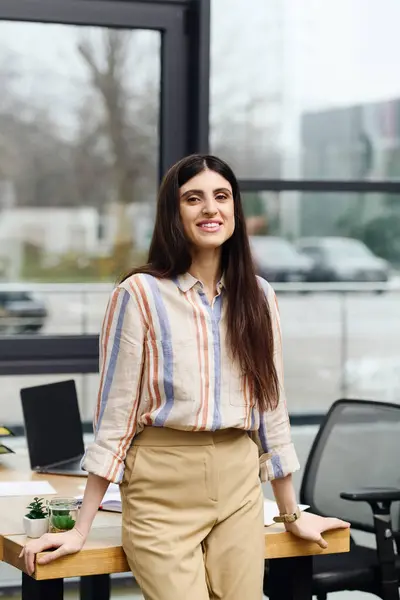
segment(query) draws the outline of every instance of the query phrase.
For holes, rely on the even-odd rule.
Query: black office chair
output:
[[[320,600],[326,600],[328,594],[339,591],[356,590],[373,594],[385,600],[399,600],[400,562],[400,455],[400,405],[360,400],[338,400],[332,406],[326,416],[313,443],[305,468],[300,493],[300,502],[310,505],[310,511],[323,516],[335,516],[350,522],[353,530],[375,533],[377,550],[357,544],[352,537],[350,553],[314,556],[313,561],[313,594]],[[268,577],[267,572],[264,581],[264,593],[268,596]],[[392,521],[395,525],[393,532]]]

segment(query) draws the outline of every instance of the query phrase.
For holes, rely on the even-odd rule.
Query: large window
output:
[[[42,21],[64,20],[65,24],[25,22],[8,20],[1,12],[6,5],[10,19],[20,18],[13,7],[24,5],[27,20],[35,19],[29,0],[0,0],[0,61],[0,274],[0,292],[8,291],[8,302],[0,297],[0,333],[33,334],[97,334],[110,289],[121,272],[145,259],[154,217],[154,201],[161,171],[183,154],[205,149],[208,130],[208,86],[210,82],[210,150],[230,162],[241,182],[247,224],[258,269],[276,288],[281,306],[284,341],[286,385],[292,413],[324,412],[335,398],[345,395],[391,400],[399,398],[400,359],[398,305],[400,290],[400,82],[397,72],[399,5],[397,0],[268,0],[237,0],[233,11],[230,0],[211,0],[211,76],[208,82],[207,43],[207,1],[188,1],[189,6],[203,9],[202,18],[183,18],[183,2],[147,3],[123,2],[68,0],[57,8],[47,0],[38,0],[37,6],[46,6]],[[140,11],[152,11],[157,18],[150,23]],[[10,399],[19,385],[9,379]],[[195,22],[204,28],[188,31]],[[80,26],[72,24],[79,14]]]
[[[400,17],[400,4],[395,0],[275,0],[237,0],[233,11],[230,0],[212,0],[211,89],[211,146],[213,151],[228,159],[241,178],[300,178],[347,179],[400,177],[400,83],[397,66],[400,44],[397,27]]]
[[[398,304],[400,292],[400,81],[396,66],[400,45],[396,29],[400,14],[400,6],[396,0],[327,0],[323,2],[316,0],[254,0],[250,5],[244,0],[236,2],[235,11],[229,11],[229,0],[212,0],[212,11],[210,139],[212,151],[228,160],[241,180],[246,218],[258,271],[268,279],[277,290],[282,316],[286,385],[291,413],[323,413],[338,396],[396,401],[400,398],[400,357]]]
[[[208,5],[202,1],[68,0],[58,3],[47,0],[0,0],[0,356],[3,390],[0,412],[4,422],[20,421],[19,387],[71,376],[78,378],[84,421],[90,417],[96,396],[97,337],[111,288],[122,274],[145,260],[154,223],[155,200],[161,174],[180,157],[205,148],[208,135]]]

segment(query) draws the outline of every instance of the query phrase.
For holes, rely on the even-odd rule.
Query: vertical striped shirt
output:
[[[126,454],[135,436],[147,426],[164,427],[189,431],[214,431],[226,428],[237,428],[247,431],[259,448],[261,481],[284,477],[297,470],[299,465],[292,441],[284,391],[281,333],[278,307],[273,289],[264,279],[258,279],[267,297],[273,322],[274,342],[274,356],[280,387],[279,403],[274,411],[259,412],[249,381],[241,373],[240,367],[233,359],[227,342],[225,289],[223,279],[218,285],[217,293],[211,305],[200,281],[187,273],[174,280],[161,280],[145,274],[136,274],[127,279],[114,290],[108,302],[100,337],[100,379],[98,399],[94,417],[95,440],[86,450],[82,465],[87,471],[117,483],[122,481]]]

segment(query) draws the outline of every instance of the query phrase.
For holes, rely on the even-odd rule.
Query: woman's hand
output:
[[[295,522],[285,525],[286,530],[303,539],[316,542],[321,548],[325,549],[328,545],[321,534],[325,532],[325,531],[350,527],[350,523],[336,518],[328,518],[319,516],[312,513],[302,512],[300,518]]]
[[[52,548],[58,548],[53,552],[49,553],[37,560],[38,564],[46,564],[51,562],[62,556],[75,553],[81,550],[85,541],[85,537],[75,527],[72,530],[60,533],[47,533],[39,538],[30,540],[24,547],[20,553],[19,558],[24,557],[25,566],[28,574],[32,575],[35,568],[35,560],[36,554],[45,550]]]

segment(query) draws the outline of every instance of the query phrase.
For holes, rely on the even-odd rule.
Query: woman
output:
[[[286,530],[326,548],[321,532],[349,525],[342,521],[298,512],[291,474],[300,468],[291,438],[284,391],[279,315],[274,291],[268,283],[255,276],[237,181],[231,169],[217,157],[197,155],[180,160],[165,176],[160,189],[155,227],[147,265],[132,272],[112,293],[105,316],[100,341],[100,390],[94,421],[95,439],[86,452],[82,465],[89,473],[83,503],[75,528],[67,533],[46,535],[28,543],[23,551],[28,572],[33,572],[35,554],[53,546],[58,549],[40,559],[41,565],[81,549],[110,480],[121,485],[123,545],[131,568],[147,600],[205,600],[214,596],[226,600],[261,599],[264,567],[263,497],[260,481],[270,481]]]

